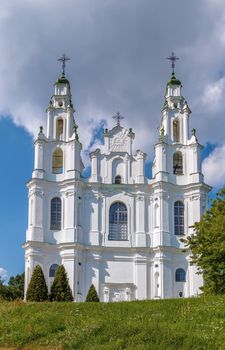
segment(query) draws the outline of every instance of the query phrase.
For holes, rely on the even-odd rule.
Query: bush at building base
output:
[[[67,274],[63,265],[62,265],[57,268],[55,276],[51,289],[50,300],[53,301],[73,301],[73,297],[71,288],[70,288],[68,279]]]
[[[86,297],[86,302],[99,302],[99,298],[96,290],[94,285],[92,284],[89,289],[88,293]]]
[[[34,270],[28,287],[26,295],[26,300],[29,301],[42,302],[48,300],[48,291],[44,276],[42,269],[39,265],[37,265]]]

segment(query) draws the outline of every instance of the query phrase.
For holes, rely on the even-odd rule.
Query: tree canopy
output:
[[[192,253],[191,260],[192,264],[196,264],[198,266],[199,272],[203,274],[204,281],[204,285],[202,289],[206,294],[225,294],[225,188],[223,188],[217,195],[215,200],[212,203],[211,207],[201,218],[200,222],[194,223],[194,234],[189,237],[184,241],[187,247],[191,249]]]
[[[8,282],[8,284],[4,284],[4,281],[3,281],[0,276],[0,299],[12,300],[19,299],[23,299],[24,295],[24,273],[20,274],[18,274],[14,277],[15,276],[11,276]]]

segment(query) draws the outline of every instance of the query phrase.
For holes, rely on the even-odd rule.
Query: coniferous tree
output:
[[[73,301],[73,297],[71,288],[70,287],[68,279],[67,274],[63,265],[62,265],[57,268],[55,276],[51,289],[50,300],[53,301]]]
[[[94,285],[92,284],[89,289],[88,293],[86,297],[86,302],[99,302],[99,298],[96,290]]]
[[[48,291],[44,276],[42,269],[39,265],[37,265],[34,270],[28,287],[26,295],[26,300],[29,301],[42,302],[48,300]]]

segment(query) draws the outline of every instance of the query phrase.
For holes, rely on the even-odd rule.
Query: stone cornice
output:
[[[170,246],[145,247],[122,247],[102,246],[86,245],[78,243],[65,243],[53,244],[45,242],[28,241],[21,246],[26,250],[36,248],[42,249],[42,251],[44,247],[44,251],[54,251],[57,249],[60,253],[64,250],[75,250],[89,253],[94,254],[97,256],[109,252],[113,254],[121,254],[123,253],[138,254],[137,259],[142,261],[148,259],[152,259],[151,255],[154,253],[175,253],[179,254],[182,253],[188,255],[191,253],[187,250],[184,252],[182,251],[186,248],[181,248]],[[118,256],[118,259],[127,259],[122,257]],[[142,258],[141,254],[145,254],[145,257]],[[69,253],[69,254],[71,257],[71,253]],[[148,254],[147,258],[146,254]]]

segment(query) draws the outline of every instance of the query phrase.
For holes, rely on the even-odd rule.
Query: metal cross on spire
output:
[[[174,52],[172,52],[170,57],[167,57],[167,59],[171,61],[172,73],[173,75],[174,73],[175,64],[176,60],[179,60],[179,58],[175,56]]]
[[[120,126],[120,123],[122,119],[125,119],[118,111],[115,116],[111,117],[116,120],[117,124],[117,126]]]
[[[66,61],[68,61],[71,59],[65,56],[67,55],[63,54],[62,57],[61,57],[57,60],[60,61],[62,64],[62,75],[65,75],[65,71]]]

